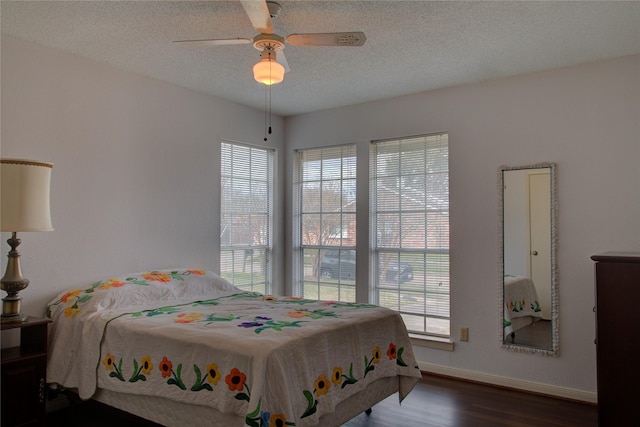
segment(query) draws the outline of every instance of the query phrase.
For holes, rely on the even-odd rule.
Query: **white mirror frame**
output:
[[[544,162],[535,164],[516,166],[500,166],[498,173],[498,214],[499,218],[498,235],[498,264],[499,302],[500,306],[499,313],[499,323],[500,327],[499,340],[501,347],[507,350],[555,357],[559,356],[559,302],[557,256],[558,237],[557,226],[557,214],[558,210],[557,197],[557,177],[556,164],[551,162]],[[551,349],[546,349],[505,343],[504,336],[504,211],[504,200],[503,196],[504,186],[504,172],[511,170],[534,169],[538,168],[550,168],[551,236],[551,266],[552,344]]]

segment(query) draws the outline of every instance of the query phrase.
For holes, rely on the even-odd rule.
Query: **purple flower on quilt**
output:
[[[252,322],[244,322],[238,325],[240,327],[249,328],[263,326],[263,323],[251,321]]]
[[[264,316],[256,316],[255,320],[263,320],[267,321],[272,320],[272,318]]]

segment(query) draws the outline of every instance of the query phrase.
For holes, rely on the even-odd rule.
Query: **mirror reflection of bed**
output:
[[[543,311],[533,282],[529,277],[505,275],[504,280],[505,321],[504,332],[504,341],[513,344],[547,349],[551,349],[551,320],[543,318]]]

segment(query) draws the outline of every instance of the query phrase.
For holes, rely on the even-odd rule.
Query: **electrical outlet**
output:
[[[467,327],[460,327],[460,341],[464,341],[465,342],[469,341],[469,328]]]

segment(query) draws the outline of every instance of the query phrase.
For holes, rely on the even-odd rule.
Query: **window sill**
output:
[[[438,349],[448,351],[454,351],[454,342],[447,338],[440,338],[415,334],[410,333],[409,336],[412,344],[415,346]]]

